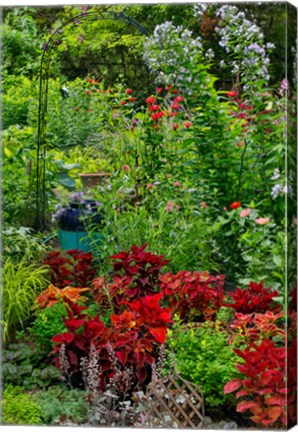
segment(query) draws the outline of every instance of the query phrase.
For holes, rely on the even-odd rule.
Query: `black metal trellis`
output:
[[[35,229],[45,230],[46,226],[46,213],[47,207],[46,184],[45,172],[46,170],[46,120],[48,100],[48,86],[49,70],[53,48],[59,44],[59,40],[65,28],[71,25],[78,25],[83,20],[88,20],[109,19],[121,21],[134,26],[144,35],[150,36],[144,27],[143,27],[133,19],[123,14],[110,11],[91,11],[82,13],[73,17],[62,24],[53,34],[49,40],[45,45],[41,61],[40,72],[39,100],[38,119],[37,144],[36,179],[36,208]]]

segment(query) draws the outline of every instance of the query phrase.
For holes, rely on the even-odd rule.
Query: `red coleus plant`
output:
[[[82,287],[88,286],[94,277],[96,273],[93,263],[93,258],[91,253],[85,253],[78,250],[75,249],[67,251],[53,251],[48,253],[44,261],[44,264],[48,265],[51,281],[53,285],[59,288],[63,288],[67,286]]]
[[[245,375],[244,379],[237,378],[227,383],[224,388],[225,394],[238,390],[236,397],[245,397],[245,399],[237,404],[237,412],[243,412],[249,410],[252,412],[251,418],[255,423],[260,424],[266,427],[274,425],[276,427],[287,424],[286,412],[287,396],[287,391],[285,379],[286,357],[286,353],[285,346],[281,347],[277,347],[270,339],[266,338],[259,344],[252,342],[244,350],[234,349],[235,353],[245,362],[237,365],[238,370]]]
[[[235,302],[231,303],[225,303],[224,305],[228,307],[232,308],[237,312],[244,314],[247,314],[255,312],[259,313],[263,313],[269,310],[276,312],[280,310],[281,306],[272,300],[279,295],[277,290],[272,291],[271,288],[265,288],[263,282],[260,283],[250,282],[249,287],[244,289],[238,288],[233,292],[229,292],[228,295]]]
[[[127,304],[127,308],[121,315],[111,315],[112,327],[106,327],[97,316],[92,319],[85,314],[86,307],[77,306],[68,301],[68,318],[63,318],[67,331],[54,337],[52,341],[56,344],[54,350],[57,355],[55,365],[71,376],[75,376],[77,380],[82,381],[80,367],[83,358],[87,358],[90,353],[91,347],[95,347],[98,354],[99,378],[99,388],[104,389],[115,372],[111,350],[123,368],[128,368],[133,371],[132,384],[134,388],[141,388],[145,385],[146,379],[151,372],[150,365],[157,360],[160,345],[165,342],[167,325],[172,321],[168,309],[161,308],[159,304],[162,295],[147,296]],[[66,356],[66,361],[61,359],[61,352]],[[65,371],[65,363],[67,366]]]
[[[92,346],[95,346],[99,356],[99,366],[101,372],[107,372],[107,374],[99,374],[99,387],[104,389],[107,383],[108,372],[111,372],[111,366],[112,362],[107,349],[107,344],[111,338],[112,330],[105,327],[104,323],[100,320],[98,316],[91,318],[84,312],[88,307],[76,305],[65,298],[65,301],[68,317],[63,319],[67,331],[61,334],[56,335],[51,339],[54,344],[53,354],[56,354],[55,361],[55,365],[77,386],[82,386],[83,380],[81,370],[82,358],[88,358]]]
[[[240,337],[240,341],[248,345],[251,342],[266,338],[270,339],[275,338],[275,340],[282,340],[284,344],[286,333],[284,327],[283,321],[281,321],[282,316],[284,319],[284,313],[280,312],[275,314],[269,311],[265,312],[267,313],[261,314],[257,313],[247,314],[235,313],[235,319],[229,324],[229,328],[233,330],[233,335],[231,338],[230,343],[234,342],[235,338]]]
[[[160,277],[162,291],[166,299],[168,300],[173,312],[178,314],[183,319],[189,319],[198,321],[214,319],[217,311],[222,305],[224,294],[223,286],[224,282],[224,275],[212,276],[207,272],[200,273],[196,271],[192,273],[188,271],[180,271],[176,274],[168,273]]]
[[[128,252],[123,251],[115,255],[111,256],[114,271],[112,275],[113,282],[110,283],[108,278],[104,276],[93,280],[92,284],[93,288],[92,291],[96,302],[103,306],[112,308],[117,312],[121,307],[122,300],[130,301],[134,299],[148,294],[152,294],[159,291],[160,287],[160,283],[159,278],[162,268],[170,262],[164,259],[164,255],[158,255],[145,251],[147,243],[139,247],[134,244]]]
[[[89,288],[81,288],[67,287],[60,289],[50,284],[48,288],[38,295],[36,299],[36,308],[41,308],[50,307],[61,299],[63,301],[67,299],[72,302],[76,302],[80,301],[84,302],[88,299],[84,296],[81,296],[81,293],[84,292],[89,291]]]
[[[116,355],[121,362],[123,366],[128,364],[137,366],[138,371],[143,381],[148,372],[146,365],[151,365],[158,357],[160,345],[164,343],[166,339],[167,328],[169,324],[173,322],[171,318],[170,309],[161,307],[159,303],[163,294],[155,294],[136,299],[131,302],[124,302],[127,308],[121,315],[111,315],[111,321],[115,329],[117,329],[121,335],[129,334],[130,342],[122,345],[116,353]]]

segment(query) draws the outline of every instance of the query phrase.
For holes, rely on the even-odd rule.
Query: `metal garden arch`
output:
[[[36,211],[35,228],[43,230],[46,225],[46,212],[47,208],[46,185],[45,171],[46,165],[46,119],[48,103],[48,86],[49,70],[51,59],[51,54],[59,41],[65,28],[71,25],[77,25],[83,20],[92,21],[100,19],[109,19],[121,21],[134,26],[144,35],[150,36],[144,27],[143,27],[133,19],[123,14],[109,11],[101,11],[100,10],[81,13],[73,17],[61,25],[52,35],[48,42],[44,46],[44,50],[41,61],[40,72],[39,97],[38,122],[37,141],[36,181]]]

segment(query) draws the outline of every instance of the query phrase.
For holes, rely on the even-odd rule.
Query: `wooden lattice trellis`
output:
[[[204,405],[203,394],[198,386],[183,379],[177,376],[170,375],[165,378],[159,379],[151,382],[147,389],[146,396],[148,410],[146,414],[148,426],[155,428],[203,428],[204,410]]]

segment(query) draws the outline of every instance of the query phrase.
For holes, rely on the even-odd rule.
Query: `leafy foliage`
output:
[[[22,388],[9,385],[5,390],[3,395],[2,408],[2,420],[3,424],[12,425],[12,424],[23,425],[39,425],[43,424],[43,420],[41,408],[34,402],[32,396],[29,395],[22,392]]]
[[[65,328],[62,317],[67,315],[65,307],[62,302],[56,302],[50,307],[45,307],[44,309],[36,311],[36,316],[34,320],[29,329],[30,334],[34,337],[34,341],[39,351],[44,355],[49,355],[53,348],[53,343],[50,341],[55,334],[63,332]]]
[[[234,378],[236,373],[235,364],[237,358],[228,342],[229,338],[227,333],[221,330],[211,322],[184,325],[176,321],[172,329],[169,333],[168,343],[173,352],[177,364],[177,368],[182,377],[200,386],[203,392],[207,412],[212,412],[212,410],[223,405],[232,407],[234,403],[232,399],[223,395],[223,388],[228,379]]]
[[[285,383],[285,366],[286,352],[284,347],[277,347],[270,339],[264,338],[259,345],[252,343],[244,350],[234,349],[235,353],[244,360],[244,364],[237,364],[237,369],[247,377],[242,380],[240,379],[231,381],[225,385],[225,393],[229,393],[241,388],[237,393],[236,397],[247,396],[250,398],[238,403],[237,408],[237,412],[243,412],[249,409],[253,414],[252,419],[255,423],[260,424],[266,427],[273,424],[278,425],[280,424],[287,425],[286,410],[286,397],[287,391]]]
[[[90,411],[88,402],[86,400],[86,394],[84,391],[76,389],[69,389],[63,386],[49,388],[45,391],[39,391],[34,396],[34,401],[40,406],[44,420],[44,423],[48,425],[58,424],[68,419],[77,424],[86,423],[89,411]]]
[[[47,353],[39,350],[36,346],[29,342],[30,340],[26,339],[26,341],[8,345],[7,350],[3,350],[2,363],[2,369],[3,383],[6,385],[11,384],[15,386],[21,386],[25,389],[31,390],[37,387],[40,388],[47,388],[48,386],[58,382],[59,384],[61,375],[59,371],[53,366],[44,361],[45,357]]]
[[[93,280],[92,285],[92,290],[95,301],[103,308],[106,307],[112,308],[112,311],[118,311],[123,303],[131,301],[159,291],[160,284],[159,279],[160,273],[162,268],[167,265],[169,261],[162,256],[144,251],[148,244],[144,244],[139,247],[134,244],[128,252],[124,251],[110,257],[113,260],[112,265],[114,270],[112,274],[113,282],[110,283],[107,276],[102,276]]]
[[[111,356],[111,350],[122,367],[129,368],[133,371],[133,377],[130,385],[134,388],[142,388],[149,378],[150,366],[158,356],[159,346],[165,342],[167,327],[171,320],[169,309],[160,307],[159,302],[162,296],[161,294],[143,296],[130,302],[123,302],[127,306],[120,315],[111,315],[112,326],[106,327],[97,315],[93,319],[84,313],[87,308],[66,300],[68,307],[67,311],[68,317],[63,319],[67,331],[56,335],[51,339],[55,344],[54,349],[56,366],[61,369],[66,377],[70,379],[77,379],[80,386],[82,378],[80,366],[83,358],[89,357],[90,349],[94,346],[99,356],[99,367],[98,384],[99,388],[105,389],[108,383],[108,378],[113,376],[113,364]]]
[[[86,253],[73,249],[75,250],[63,251],[53,251],[48,253],[43,263],[49,266],[49,271],[52,284],[56,287],[61,288],[68,286],[80,287],[85,288],[90,283],[96,272],[92,262],[93,258],[91,253]]]
[[[224,280],[224,275],[220,275],[215,277],[206,272],[195,272],[181,271],[176,274],[166,273],[160,277],[161,285],[161,289],[165,297],[169,302],[173,313],[178,314],[181,319],[189,321],[197,321],[214,320],[216,313],[222,305],[224,294],[223,286]]]
[[[2,337],[5,344],[13,338],[15,331],[23,327],[30,316],[32,306],[36,296],[44,288],[47,283],[46,273],[47,269],[44,267],[38,267],[34,264],[30,264],[24,259],[15,265],[9,257],[4,264],[2,271],[3,286],[1,284],[2,308]]]
[[[45,254],[45,250],[46,248],[39,237],[33,234],[29,228],[25,227],[16,228],[12,226],[5,226],[2,230],[2,238],[3,244],[2,253],[3,261],[6,261],[9,257],[15,263],[19,262],[23,258],[31,262],[38,259]]]
[[[273,291],[269,288],[265,288],[263,282],[260,283],[250,282],[249,287],[244,289],[238,288],[233,292],[228,293],[229,298],[235,302],[231,303],[225,303],[225,305],[232,308],[236,311],[244,314],[248,314],[254,312],[264,313],[268,310],[276,311],[281,309],[281,305],[274,302],[274,298],[278,296],[278,291]]]
[[[243,360],[237,363],[237,368],[241,375],[240,377],[226,383],[224,390],[225,394],[239,390],[236,394],[236,398],[245,397],[245,400],[240,401],[237,406],[237,411],[241,413],[250,410],[252,413],[251,420],[256,423],[266,427],[274,425],[276,428],[288,423],[286,402],[288,391],[286,381],[286,346],[285,348],[286,335],[284,323],[280,318],[284,317],[283,311],[275,314],[268,310],[264,313],[257,313],[258,305],[255,305],[255,313],[246,314],[236,313],[234,321],[229,325],[233,332],[231,340],[235,346],[243,345],[245,349],[234,348],[234,352]],[[294,399],[290,399],[291,406]]]
[[[67,299],[75,303],[79,301],[82,302],[87,300],[86,297],[79,295],[83,292],[89,291],[89,288],[79,288],[67,287],[60,289],[56,287],[51,284],[47,289],[37,296],[36,301],[36,307],[43,309],[47,307],[50,307],[57,303],[61,298],[62,300]]]

